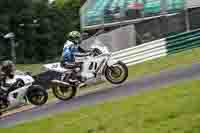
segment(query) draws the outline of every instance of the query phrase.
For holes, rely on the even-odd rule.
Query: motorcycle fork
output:
[[[100,70],[104,64],[106,60],[107,59],[104,59],[99,66],[94,73],[96,76],[97,74]]]
[[[61,81],[65,81],[64,80],[67,74],[65,73],[61,75]]]

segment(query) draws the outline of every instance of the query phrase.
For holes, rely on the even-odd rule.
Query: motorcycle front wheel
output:
[[[65,101],[72,99],[76,94],[77,90],[77,88],[73,86],[58,85],[54,85],[53,87],[52,85],[52,89],[54,96],[60,100]]]
[[[29,102],[34,105],[39,106],[40,106],[46,103],[48,99],[48,95],[47,91],[40,86],[38,85],[33,85],[35,86],[31,86],[27,92],[26,96]]]
[[[128,67],[122,62],[120,61],[115,64],[106,68],[105,72],[105,76],[108,81],[113,84],[120,84],[124,82],[125,82],[128,77]]]

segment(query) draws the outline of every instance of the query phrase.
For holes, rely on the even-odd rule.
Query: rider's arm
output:
[[[90,50],[86,50],[82,48],[79,46],[78,47],[78,51],[81,53],[85,53],[92,52]]]
[[[77,52],[74,53],[75,56],[89,56],[91,52],[90,50],[86,50],[82,48],[79,46],[77,48]]]

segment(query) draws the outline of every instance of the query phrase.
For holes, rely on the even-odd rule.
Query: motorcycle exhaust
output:
[[[56,84],[62,86],[70,86],[70,84],[59,80],[52,80],[51,82],[52,84]]]

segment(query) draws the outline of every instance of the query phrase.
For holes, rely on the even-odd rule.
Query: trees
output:
[[[17,40],[20,45],[16,48],[17,52],[17,63],[32,63],[43,62],[47,60],[51,60],[56,58],[56,57],[60,56],[62,50],[63,44],[66,39],[65,34],[72,30],[79,29],[79,0],[69,0],[61,6],[55,3],[49,6],[48,1],[40,0],[0,0],[0,32],[4,34],[11,32],[15,32]],[[9,49],[8,41],[4,41],[1,37],[0,42],[0,47],[4,47],[8,51]],[[7,56],[9,59],[9,52],[2,52],[0,51],[0,56]]]

